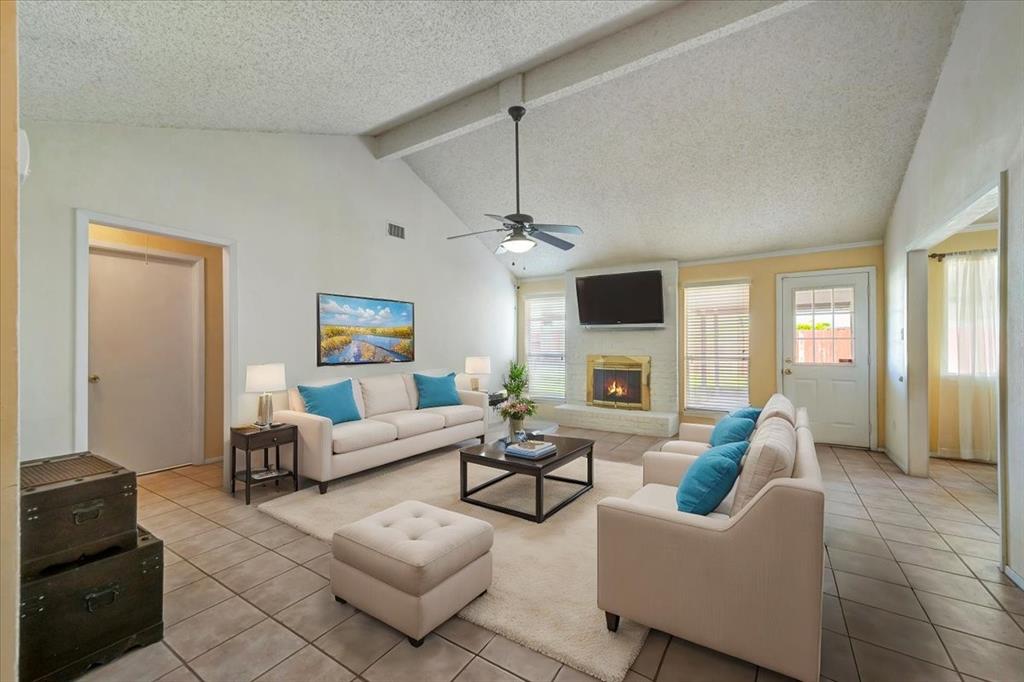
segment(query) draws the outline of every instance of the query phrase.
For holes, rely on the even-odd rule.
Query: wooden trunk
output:
[[[162,639],[163,542],[139,527],[136,546],[128,549],[113,548],[98,556],[54,568],[22,581],[20,616],[20,678],[23,682],[68,680],[81,675],[92,666],[108,662],[134,647],[149,644]]]
[[[135,473],[101,457],[85,452],[25,462],[21,467],[21,550],[22,576],[31,576],[57,565],[100,554],[112,548],[129,549],[136,543],[137,499]]]

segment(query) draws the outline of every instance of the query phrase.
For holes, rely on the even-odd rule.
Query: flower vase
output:
[[[519,432],[524,431],[524,420],[521,418],[510,418],[508,424],[508,442],[516,442],[520,440]]]

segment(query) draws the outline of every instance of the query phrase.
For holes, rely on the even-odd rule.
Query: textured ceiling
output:
[[[826,2],[813,4],[711,44],[529,112],[522,124],[523,209],[539,222],[576,223],[586,230],[569,253],[541,244],[524,256],[501,256],[520,277],[552,274],[578,267],[669,258],[690,260],[881,239],[921,126],[956,23],[960,2]],[[511,123],[503,121],[407,157],[408,162],[473,231],[493,226],[483,212],[506,214],[514,210]],[[499,236],[481,238],[493,247]]]
[[[672,4],[647,0],[577,0],[553,2],[473,1],[396,2],[382,1],[315,2],[155,1],[19,1],[21,112],[27,119],[114,123],[149,126],[355,134],[374,132],[633,23]]]

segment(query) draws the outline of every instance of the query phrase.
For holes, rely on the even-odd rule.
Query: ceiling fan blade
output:
[[[537,224],[535,223],[530,226],[535,229],[550,233],[571,234],[583,234],[583,230],[579,226],[573,225],[545,224]]]
[[[494,232],[501,232],[505,231],[505,228],[494,228],[480,231],[461,234],[448,237],[449,240],[454,239],[483,234],[486,234]]]
[[[576,245],[538,230],[530,234],[530,237],[539,240],[566,251],[572,249]]]
[[[502,216],[491,214],[484,214],[484,215],[500,222],[503,224],[516,224]]]

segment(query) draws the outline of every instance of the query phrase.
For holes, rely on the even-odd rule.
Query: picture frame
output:
[[[317,366],[380,364],[415,361],[415,304],[409,301],[317,292]]]

